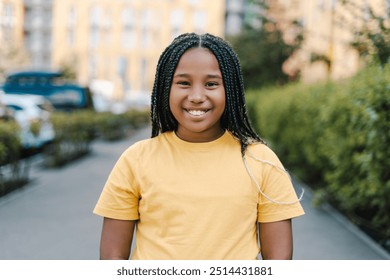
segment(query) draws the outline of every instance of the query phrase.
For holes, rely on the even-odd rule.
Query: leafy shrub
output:
[[[111,141],[121,139],[131,134],[134,130],[139,128],[147,124],[149,120],[149,111],[132,110],[128,110],[127,112],[120,114],[115,114],[108,112],[97,113],[96,118],[96,128],[100,137],[105,140]]]
[[[45,150],[45,162],[47,166],[61,166],[90,152],[92,142],[99,137],[102,139],[111,141],[120,139],[128,136],[132,129],[136,129],[146,124],[149,118],[149,113],[143,111],[131,110],[122,114],[114,114],[110,112],[103,112],[99,113],[87,110],[82,110],[65,113],[63,112],[57,112],[52,115],[52,120],[55,131],[55,139],[51,145]]]
[[[29,179],[29,167],[27,162],[21,162],[20,159],[22,146],[20,141],[19,134],[19,129],[18,125],[14,122],[7,121],[9,122],[0,121],[0,196],[4,195],[17,188],[24,185]]]
[[[129,110],[121,115],[126,121],[127,124],[134,129],[137,129],[144,126],[148,124],[150,119],[150,111],[148,110],[142,110],[132,109],[134,110]]]
[[[52,116],[52,121],[55,132],[55,138],[45,151],[45,164],[49,166],[60,166],[68,162],[87,154],[90,150],[90,145],[97,136],[96,125],[96,113],[88,110],[78,110],[80,111],[66,112],[55,112]]]
[[[14,122],[10,122],[0,121],[0,166],[7,164],[14,161],[18,159],[20,154],[21,146],[20,140],[18,134],[19,130],[18,125]]]
[[[249,93],[251,101],[256,99],[256,110],[251,110],[252,118],[256,118],[257,129],[279,155],[287,168],[291,168],[296,175],[314,187],[317,199],[332,203],[358,225],[367,229],[383,243],[390,239],[390,231],[388,227],[390,223],[390,150],[388,146],[390,142],[390,64],[384,67],[372,66],[351,79],[346,81],[308,86],[298,84],[280,88],[273,88]]]
[[[329,168],[324,171],[325,180],[327,184],[326,193],[328,199],[358,224],[368,229],[382,240],[390,239],[390,193],[390,150],[388,146],[390,142],[390,64],[385,68],[373,67],[366,71],[361,73],[343,87],[331,102],[330,106],[332,110],[327,111],[328,124],[333,123],[333,126],[326,127],[320,146],[321,151],[328,154]]]
[[[98,134],[102,139],[111,141],[121,139],[126,135],[127,130],[126,125],[126,121],[121,115],[115,114],[108,112],[100,112],[102,113],[97,113],[96,118],[96,129]]]
[[[321,137],[322,130],[321,117],[319,113],[321,107],[325,104],[325,99],[329,96],[328,92],[332,91],[332,85],[328,84],[319,86],[310,86],[299,84],[295,84],[284,87],[279,87],[269,88],[256,93],[252,92],[250,95],[252,100],[257,95],[256,109],[250,118],[256,119],[257,130],[259,133],[278,154],[288,168],[293,166],[295,175],[309,183],[318,183],[322,181],[322,170],[325,159],[318,160],[319,155],[316,152],[316,143]],[[312,143],[308,146],[306,143]]]

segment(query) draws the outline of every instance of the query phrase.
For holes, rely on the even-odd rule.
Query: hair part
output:
[[[175,131],[178,126],[177,121],[171,113],[169,103],[169,97],[173,76],[181,56],[188,50],[192,48],[205,48],[211,51],[215,56],[218,62],[222,76],[226,97],[226,105],[224,113],[221,118],[221,127],[231,132],[241,143],[241,153],[244,155],[246,148],[250,143],[255,142],[265,143],[257,134],[251,126],[246,109],[244,87],[244,83],[241,68],[238,57],[229,43],[221,38],[207,33],[200,35],[193,33],[185,33],[175,38],[172,42],[163,52],[160,57],[157,65],[151,100],[151,109],[152,137],[155,137],[161,133],[168,131]]]

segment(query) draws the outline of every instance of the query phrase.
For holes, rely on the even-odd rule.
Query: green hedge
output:
[[[22,146],[19,138],[19,134],[20,130],[18,126],[15,122],[7,121],[0,121],[0,196],[4,195],[17,188],[24,185],[29,179],[29,166],[28,162],[20,162],[21,152],[21,148]]]
[[[19,132],[19,128],[15,122],[7,121],[0,121],[0,166],[7,164],[16,160],[19,158],[21,145],[18,134]]]
[[[45,158],[45,166],[61,166],[88,153],[90,150],[90,145],[96,137],[95,122],[95,115],[94,111],[84,110],[69,112],[54,112],[51,117],[55,133],[55,140],[44,150]]]
[[[133,130],[146,125],[149,119],[149,112],[134,110],[130,110],[122,114],[115,114],[108,112],[103,112],[99,113],[87,110],[69,112],[57,112],[52,115],[52,120],[55,131],[55,141],[45,149],[45,164],[48,166],[61,166],[90,152],[91,145],[96,138],[110,141],[122,139],[130,135]]]
[[[344,213],[354,222],[367,230],[384,243],[390,239],[390,148],[390,64],[384,67],[372,66],[351,79],[336,83],[309,85],[296,84],[281,88],[270,88],[248,94],[249,111],[259,133],[279,155],[287,168],[314,188],[317,202],[327,201],[334,205]]]
[[[96,130],[98,134],[102,139],[111,141],[118,140],[130,135],[134,130],[138,128],[147,124],[149,120],[149,111],[130,110],[126,112],[121,114],[114,114],[109,112],[105,112],[97,113],[95,117],[96,123]]]

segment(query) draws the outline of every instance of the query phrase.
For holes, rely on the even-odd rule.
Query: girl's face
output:
[[[171,111],[178,123],[178,127],[176,132],[177,136],[183,140],[190,142],[208,142],[217,139],[223,132],[220,121],[225,109],[225,91],[221,73],[218,62],[213,53],[205,48],[194,48],[186,51],[180,59],[178,65],[174,74],[170,92],[169,102]]]

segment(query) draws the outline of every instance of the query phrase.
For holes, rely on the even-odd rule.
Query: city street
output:
[[[116,142],[108,142],[98,141],[93,144],[93,149],[91,154],[60,169],[46,169],[37,164],[32,167],[31,174],[32,181],[26,186],[0,199],[0,260],[34,260],[93,260],[99,258],[99,242],[102,218],[94,215],[92,211],[99,196],[106,178],[121,152],[135,141],[150,137],[150,127],[140,130],[130,138]],[[294,231],[294,259],[305,260],[371,260],[390,259],[389,255],[369,238],[330,207],[312,208],[310,190],[306,189],[302,204],[307,214],[293,221]]]

